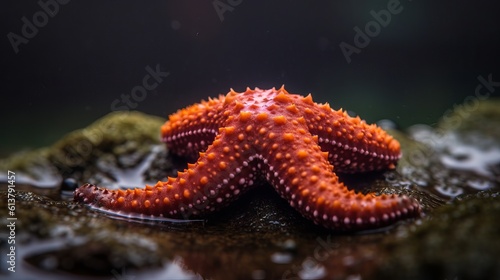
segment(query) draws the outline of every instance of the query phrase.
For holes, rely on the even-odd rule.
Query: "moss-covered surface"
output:
[[[50,182],[62,183],[63,179],[70,177],[80,182],[100,183],[108,177],[107,167],[122,169],[134,167],[149,154],[154,146],[160,144],[160,136],[159,127],[164,123],[165,119],[159,117],[147,115],[139,112],[133,111],[129,112],[114,112],[107,115],[85,128],[70,133],[50,147],[19,153],[0,161],[0,170],[16,170],[24,175],[28,182],[48,180],[50,174]]]

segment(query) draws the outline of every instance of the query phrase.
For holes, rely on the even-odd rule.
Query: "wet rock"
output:
[[[15,170],[17,177],[18,184],[23,184],[41,187],[56,187],[60,185],[64,178],[70,177],[74,179],[80,184],[84,182],[89,182],[97,184],[102,183],[111,185],[117,181],[115,171],[136,167],[149,155],[153,154],[165,158],[165,146],[160,144],[160,136],[159,129],[165,120],[159,117],[151,116],[138,112],[131,112],[115,112],[109,114],[83,129],[77,130],[67,135],[50,147],[17,154],[0,161],[0,170]],[[143,186],[142,174],[138,174],[139,181]],[[4,173],[0,174],[0,181],[6,181],[1,178]]]
[[[159,127],[164,123],[164,119],[137,112],[115,112],[109,114],[86,128],[70,133],[52,146],[48,153],[47,158],[59,171],[64,176],[71,175],[79,181],[100,183],[107,178],[113,180],[113,170],[131,168],[138,165],[151,151],[155,145],[160,145]],[[100,173],[100,177],[94,175]]]
[[[446,111],[438,124],[437,131],[447,132],[452,131],[463,133],[471,132],[480,134],[489,138],[500,140],[500,130],[498,126],[500,122],[500,99],[491,98],[488,100],[483,101],[478,99],[474,99],[454,107],[453,110]]]
[[[428,192],[440,200],[433,209],[419,225],[411,227],[401,227],[395,235],[396,240],[390,240],[383,245],[387,250],[378,265],[377,278],[400,279],[500,279],[500,244],[497,240],[500,233],[500,227],[496,219],[500,214],[500,101],[494,99],[486,101],[473,100],[473,103],[456,106],[455,110],[446,112],[436,129],[421,125],[413,126],[408,130],[415,147],[402,149],[409,152],[403,159],[398,168],[399,173],[412,182],[418,184],[421,190]]]
[[[349,187],[364,192],[405,194],[416,198],[424,206],[425,218],[405,221],[392,227],[357,234],[332,232],[317,226],[302,217],[268,185],[262,184],[222,211],[190,223],[175,223],[129,220],[100,213],[72,201],[72,188],[86,182],[113,188],[140,187],[175,174],[186,167],[186,160],[172,157],[159,141],[159,129],[164,120],[138,113],[114,112],[86,128],[70,134],[51,147],[13,156],[0,162],[0,170],[12,170],[21,175],[16,197],[18,222],[19,258],[23,260],[20,276],[26,278],[53,278],[62,273],[66,276],[90,276],[152,278],[178,278],[187,279],[199,277],[218,279],[232,278],[281,279],[345,279],[408,278],[475,279],[498,277],[498,225],[494,223],[498,213],[499,172],[500,158],[495,152],[499,147],[500,112],[497,101],[489,100],[467,107],[475,110],[449,111],[436,128],[421,125],[410,128],[407,134],[394,130],[389,131],[401,142],[403,155],[396,170],[353,175],[338,174]],[[0,188],[0,209],[6,209],[6,193],[3,184]],[[36,183],[45,179],[52,188],[43,190]],[[5,220],[7,213],[0,211],[0,218]]]
[[[7,171],[10,170],[16,173],[17,181],[16,179],[17,184],[21,184],[43,188],[51,188],[61,183],[62,179],[61,175],[57,169],[48,159],[49,148],[43,148],[35,151],[24,151],[17,153],[6,159],[0,160],[0,182],[7,182]]]
[[[159,249],[156,241],[150,238],[141,230],[117,236],[121,228],[111,220],[96,218],[96,214],[88,211],[80,205],[70,202],[55,201],[47,197],[37,195],[31,192],[18,191],[16,197],[16,208],[15,215],[17,219],[16,223],[18,256],[23,259],[29,264],[42,270],[55,272],[68,271],[79,274],[108,275],[115,268],[128,267],[132,268],[158,266],[162,263],[157,254],[152,253]],[[6,208],[7,192],[0,191],[0,207]],[[2,211],[0,217],[5,220],[7,213]],[[26,275],[20,271],[18,275]]]
[[[455,111],[448,111],[435,129],[425,125],[416,125],[409,128],[409,136],[413,141],[413,146],[404,145],[408,143],[402,140],[404,154],[403,159],[399,162],[398,172],[410,181],[415,183],[422,189],[445,200],[451,200],[462,194],[472,194],[484,190],[500,188],[500,109],[500,101],[494,99],[487,101],[477,101],[474,110],[463,113],[463,106],[457,106]]]
[[[500,193],[496,192],[486,191],[471,195],[459,196],[453,203],[441,207],[433,212],[431,216],[424,220],[421,225],[410,230],[404,228],[399,232],[397,240],[393,240],[386,243],[387,257],[380,265],[379,277],[387,279],[500,279],[500,243],[497,238],[500,234],[500,224],[498,220],[500,213]]]

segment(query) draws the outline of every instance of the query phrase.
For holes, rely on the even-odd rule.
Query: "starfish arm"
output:
[[[360,230],[388,225],[400,219],[415,216],[421,211],[417,202],[407,197],[390,196],[386,195],[376,196],[372,194],[365,195],[348,190],[346,186],[339,181],[337,175],[332,171],[333,167],[328,160],[328,153],[322,152],[318,142],[318,137],[309,133],[305,126],[286,131],[297,131],[299,134],[285,133],[279,137],[282,145],[274,150],[270,149],[263,154],[269,154],[268,159],[269,169],[266,177],[282,196],[289,201],[290,205],[300,212],[304,216],[312,220],[317,224],[330,228],[345,230]]]
[[[136,215],[186,219],[220,209],[238,197],[250,187],[254,185],[256,169],[245,159],[249,157],[242,148],[230,144],[236,141],[224,139],[231,137],[225,134],[233,134],[233,128],[221,128],[221,135],[217,136],[205,153],[201,153],[197,162],[189,165],[187,169],[178,173],[178,177],[169,179],[165,182],[160,181],[154,186],[147,186],[143,189],[109,190],[88,184],[82,186],[75,191],[75,200],[88,204],[97,209],[119,215]]]
[[[373,124],[369,125],[358,117],[351,117],[341,110],[336,111],[330,108],[327,103],[323,104],[311,103],[313,101],[305,96],[302,103],[298,105],[299,109],[305,112],[304,117],[308,125],[308,129],[313,135],[317,135],[322,150],[330,153],[328,159],[335,168],[337,172],[346,173],[353,173],[377,170],[389,169],[393,169],[401,154],[399,142],[379,127]]]
[[[161,128],[161,133],[162,141],[165,142],[169,150],[176,155],[196,159],[198,156],[198,152],[203,151],[211,144],[218,132],[218,128],[222,126],[221,112],[224,99],[222,96],[218,98],[200,102],[200,104],[196,104],[180,110],[169,116],[169,120]]]

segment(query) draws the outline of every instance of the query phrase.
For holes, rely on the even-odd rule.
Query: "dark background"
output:
[[[342,41],[354,46],[355,26],[362,28],[373,19],[369,11],[385,9],[390,1],[234,1],[221,0],[217,2],[234,6],[219,17],[213,1],[71,1],[60,8],[27,44],[20,44],[17,55],[7,37],[10,32],[22,36],[23,16],[33,23],[33,15],[42,9],[37,1],[11,1],[3,1],[1,12],[1,66],[0,157],[24,149],[49,145],[69,131],[84,127],[111,111],[111,103],[142,83],[148,65],[154,69],[158,63],[161,69],[171,74],[138,104],[136,110],[164,117],[182,107],[228,91],[231,87],[238,91],[245,90],[245,86],[267,88],[284,84],[290,92],[306,94],[311,92],[316,102],[329,102],[333,108],[346,108],[370,122],[390,118],[403,128],[416,123],[435,124],[442,114],[473,94],[480,75],[500,81],[499,59],[500,15],[490,1],[463,2],[451,1],[400,1],[402,11],[391,19],[359,54],[353,54],[348,64],[339,46]]]

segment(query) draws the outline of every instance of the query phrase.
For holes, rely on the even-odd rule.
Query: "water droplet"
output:
[[[63,180],[61,184],[61,191],[74,191],[78,186],[78,185],[77,181],[73,178],[67,178]]]
[[[491,188],[492,186],[491,182],[484,180],[477,179],[467,180],[467,185],[477,190],[486,190]]]
[[[313,260],[309,258],[304,261],[302,265],[302,270],[298,271],[298,276],[302,279],[323,279],[326,275],[326,271],[324,266],[316,262],[312,261]]]
[[[286,264],[291,262],[293,258],[291,254],[290,253],[276,252],[271,255],[271,261],[277,264]]]
[[[451,186],[437,186],[436,185],[435,190],[438,191],[441,195],[453,198],[457,196],[462,194],[464,192],[463,189],[457,187]]]

